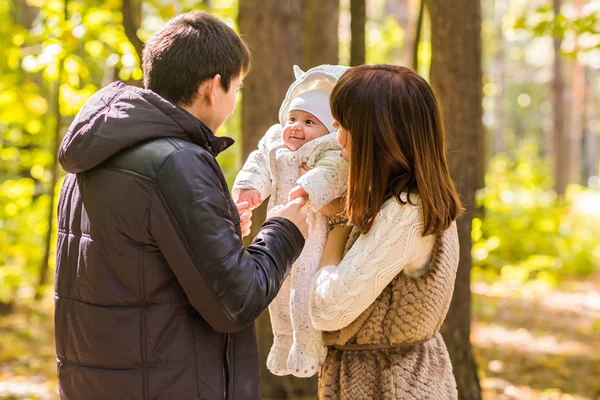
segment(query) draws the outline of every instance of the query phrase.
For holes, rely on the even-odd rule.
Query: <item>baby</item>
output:
[[[274,340],[267,362],[268,370],[277,375],[292,374],[299,377],[308,377],[317,373],[325,358],[327,351],[322,341],[321,333],[313,328],[309,315],[309,291],[312,278],[318,267],[327,236],[327,220],[318,210],[344,193],[348,175],[348,164],[341,156],[341,149],[337,141],[329,104],[329,95],[334,85],[348,67],[323,65],[304,72],[294,65],[296,80],[288,90],[279,112],[280,123],[272,126],[258,144],[258,149],[251,154],[237,177],[233,187],[233,198],[237,203],[247,201],[251,208],[259,206],[263,200],[270,196],[268,208],[287,203],[291,191],[293,197],[308,196],[307,215],[309,234],[304,250],[294,264],[290,275],[269,308]],[[300,177],[298,168],[306,163],[311,170]]]

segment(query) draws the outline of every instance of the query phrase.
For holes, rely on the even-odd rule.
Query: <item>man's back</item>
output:
[[[238,212],[230,197],[213,149],[226,147],[231,142],[213,136],[199,121],[151,92],[114,84],[95,95],[77,117],[61,149],[61,163],[70,174],[65,179],[59,202],[55,314],[56,340],[60,390],[62,399],[260,399],[260,387],[257,349],[252,322],[273,298],[304,243],[300,233],[288,220],[276,219],[261,230],[260,245],[246,252],[241,245]]]

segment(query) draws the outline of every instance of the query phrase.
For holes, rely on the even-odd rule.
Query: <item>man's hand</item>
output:
[[[240,225],[243,238],[244,237],[250,234],[250,230],[252,223],[251,219],[252,215],[252,211],[249,206],[248,202],[240,202],[236,204],[240,218]]]
[[[297,198],[302,197],[306,199],[308,199],[309,195],[306,191],[305,189],[298,185],[291,189],[291,190],[288,196],[288,201],[291,201],[296,199]]]
[[[267,218],[277,217],[286,218],[296,225],[301,232],[305,239],[308,237],[308,225],[306,221],[306,215],[302,208],[306,203],[306,198],[300,197],[282,206],[275,206],[268,212]]]
[[[262,204],[263,200],[258,190],[254,189],[242,189],[239,193],[238,203],[242,203],[246,202],[251,210],[255,209]]]

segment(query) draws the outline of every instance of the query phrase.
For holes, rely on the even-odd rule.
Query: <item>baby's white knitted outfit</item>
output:
[[[309,297],[311,280],[316,272],[324,249],[327,236],[327,225],[326,220],[319,210],[329,202],[343,195],[347,181],[348,168],[347,163],[341,156],[341,150],[334,133],[310,141],[296,151],[289,150],[283,143],[281,124],[273,125],[260,142],[258,149],[251,154],[237,177],[233,187],[233,198],[237,202],[240,190],[251,188],[258,190],[264,200],[270,196],[268,208],[287,203],[290,190],[297,185],[303,187],[309,195],[309,202],[306,207],[309,234],[303,251],[292,267],[291,273],[284,283],[279,293],[269,307],[270,317],[274,335],[274,343],[269,354],[267,364],[270,371],[277,375],[292,374],[299,377],[308,377],[317,373],[325,358],[327,351],[323,344],[321,332],[313,328],[309,315]],[[312,169],[300,178],[298,169],[304,162]]]

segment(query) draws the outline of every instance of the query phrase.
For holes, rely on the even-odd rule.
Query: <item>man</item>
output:
[[[253,322],[275,297],[293,262],[302,250],[307,229],[301,199],[273,212],[249,247],[244,250],[240,236],[249,229],[249,212],[244,210],[242,222],[215,157],[234,142],[230,139],[213,135],[234,111],[237,92],[250,65],[249,50],[233,30],[216,18],[199,11],[177,16],[147,42],[143,54],[145,90],[114,83],[96,93],[79,112],[62,143],[58,158],[67,173],[60,197],[58,219],[57,267],[55,289],[55,321],[59,390],[62,399],[261,399],[257,348]]]

